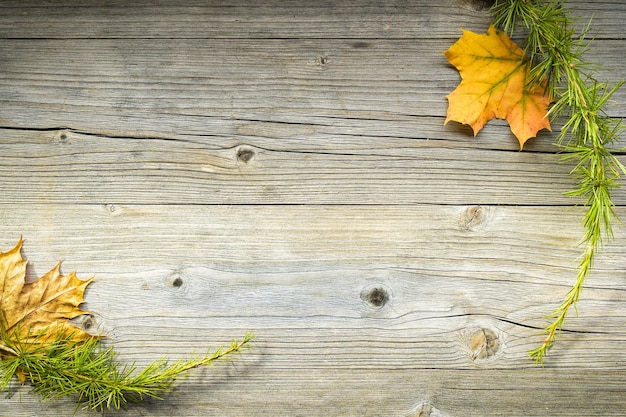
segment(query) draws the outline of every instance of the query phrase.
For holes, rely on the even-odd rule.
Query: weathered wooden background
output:
[[[143,365],[166,354],[174,359],[226,343],[250,330],[257,334],[253,350],[231,362],[194,372],[180,383],[177,395],[107,416],[626,416],[626,316],[625,231],[621,228],[600,256],[579,304],[579,316],[571,318],[542,370],[526,354],[542,340],[541,327],[573,283],[583,209],[563,194],[572,187],[568,165],[559,164],[553,134],[544,132],[521,153],[505,122],[492,122],[474,139],[468,127],[444,123],[446,98],[460,79],[442,54],[461,34],[461,28],[485,33],[490,19],[481,1],[186,1],[74,1],[2,0],[0,8],[0,251],[10,250],[22,234],[31,280],[64,259],[63,271],[97,279],[87,291],[85,308],[93,312],[83,325],[109,335],[123,361]],[[612,82],[626,77],[623,1],[576,1],[568,3],[585,21],[593,15],[596,40],[587,57],[605,66],[599,77]],[[72,400],[43,405],[27,388],[14,386],[13,395],[0,397],[1,416],[60,416],[74,413]],[[626,116],[626,89],[616,93],[611,115]],[[617,211],[626,219],[626,193],[616,192]]]

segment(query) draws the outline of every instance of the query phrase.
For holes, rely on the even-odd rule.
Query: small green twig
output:
[[[547,93],[556,100],[548,115],[554,119],[565,115],[565,121],[556,142],[564,152],[563,161],[574,161],[576,165],[570,174],[577,180],[575,188],[567,194],[580,198],[587,209],[582,222],[585,230],[581,243],[583,251],[579,264],[575,283],[553,314],[553,322],[545,329],[547,334],[542,344],[529,353],[538,362],[542,362],[548,351],[553,345],[558,331],[562,329],[570,308],[578,302],[585,281],[591,271],[595,256],[604,241],[613,237],[611,222],[617,218],[611,196],[612,189],[618,186],[620,175],[626,173],[626,169],[617,159],[611,146],[619,137],[622,127],[620,121],[607,116],[604,109],[611,96],[623,83],[610,87],[595,80],[592,73],[594,66],[583,59],[583,53],[590,47],[585,41],[589,26],[577,38],[571,26],[570,17],[561,0],[496,0],[492,9],[495,25],[512,34],[520,22],[528,33],[525,54],[533,66],[529,76],[528,83],[545,82]]]
[[[215,361],[226,359],[230,355],[241,352],[254,337],[248,332],[241,341],[234,340],[228,347],[187,359],[169,363],[164,359],[157,360],[138,372],[135,365],[121,366],[115,361],[115,355],[112,348],[105,349],[101,344],[100,339],[95,337],[82,342],[77,342],[66,336],[60,336],[51,343],[47,343],[37,346],[30,343],[26,346],[21,341],[2,332],[2,350],[10,354],[0,360],[0,390],[5,390],[14,374],[22,375],[44,399],[51,399],[74,395],[87,409],[100,410],[125,408],[129,402],[138,402],[148,397],[162,399],[164,394],[171,391],[176,379],[191,369],[211,364]]]

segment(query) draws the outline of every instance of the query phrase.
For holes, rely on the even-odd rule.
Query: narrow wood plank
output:
[[[177,2],[149,2],[139,3],[113,2],[104,6],[99,2],[85,2],[77,6],[75,2],[55,3],[54,7],[42,7],[40,3],[3,2],[0,8],[0,38],[148,38],[152,39],[263,38],[308,38],[329,39],[337,36],[351,39],[453,37],[459,27],[478,27],[478,21],[484,27],[489,19],[484,9],[469,2],[458,2],[451,0],[436,3],[416,1],[410,2],[395,1],[382,3],[362,0],[355,2],[318,2],[305,5],[297,1],[260,1],[253,4],[244,1],[225,4],[221,2],[186,2],[184,6]]]
[[[546,370],[536,370],[519,377],[518,371],[457,371],[433,370],[426,373],[419,371],[396,371],[374,372],[354,369],[348,375],[331,371],[298,376],[288,371],[276,372],[276,385],[259,396],[258,388],[265,380],[249,373],[246,366],[238,362],[229,374],[216,376],[217,368],[209,369],[200,383],[194,378],[186,378],[186,385],[164,403],[150,402],[136,406],[122,413],[107,412],[106,416],[160,416],[167,417],[185,415],[228,416],[237,417],[247,412],[263,416],[286,415],[298,416],[325,415],[416,417],[425,409],[439,416],[499,416],[524,417],[530,415],[581,416],[598,414],[616,416],[625,416],[620,398],[623,394],[624,372],[600,371],[578,372],[558,372]],[[2,404],[11,407],[14,417],[41,416],[58,416],[60,411],[73,414],[73,406],[65,401],[52,407],[35,408],[36,400],[32,395],[20,392]],[[585,389],[564,389],[554,383],[564,378],[576,381],[582,377],[586,382]],[[476,388],[487,379],[499,387],[497,396],[491,391]],[[93,416],[93,413],[76,412],[79,417]],[[591,395],[594,400],[581,402],[579,398],[587,398]],[[207,394],[198,398],[197,390],[201,390]],[[439,394],[433,394],[433,386],[437,386]],[[287,400],[292,394],[297,402]],[[17,395],[22,395],[22,402],[18,401]],[[239,405],[252,404],[249,408]]]
[[[247,130],[247,136],[225,139],[221,136],[178,140],[139,138],[121,138],[79,134],[71,131],[30,131],[4,130],[0,141],[3,151],[0,155],[0,190],[5,202],[23,202],[157,204],[448,204],[555,205],[572,205],[579,202],[563,194],[574,186],[568,174],[572,166],[559,163],[559,156],[555,154],[466,148],[453,149],[437,141],[392,138],[381,143],[381,138],[343,135],[339,142],[333,134],[314,133],[309,138],[306,126],[278,125],[252,123],[239,126],[240,131]],[[263,129],[274,130],[270,135],[298,136],[300,130],[302,138],[262,138]],[[624,190],[616,190],[615,203],[624,204]]]
[[[564,214],[560,208],[436,206],[281,206],[156,206],[31,204],[26,212],[13,204],[0,204],[4,219],[0,227],[2,251],[9,249],[21,233],[26,237],[24,252],[30,263],[29,277],[40,275],[64,257],[63,271],[76,270],[80,277],[97,276],[88,291],[86,308],[94,313],[85,323],[92,329],[109,334],[123,361],[136,361],[140,366],[166,354],[174,358],[223,343],[252,329],[257,335],[254,350],[232,363],[200,371],[182,382],[178,397],[132,409],[129,415],[267,415],[309,413],[316,415],[406,415],[425,401],[448,415],[527,415],[538,406],[547,408],[551,415],[589,415],[591,408],[616,416],[623,410],[623,369],[626,358],[623,327],[626,288],[621,274],[625,237],[621,230],[599,259],[579,305],[579,317],[571,317],[545,369],[537,368],[525,353],[542,339],[539,328],[547,323],[543,316],[555,307],[572,282],[580,213],[576,209]],[[8,402],[14,416],[28,415],[41,406],[22,390]],[[489,348],[480,347],[487,333],[490,338]],[[68,402],[54,410],[72,409]],[[584,383],[572,384],[572,375]]]
[[[244,364],[242,358],[231,365],[215,367],[202,371],[202,375],[187,378],[176,394],[163,402],[150,401],[134,406],[123,412],[107,412],[106,416],[142,416],[167,417],[188,415],[193,416],[239,417],[248,414],[263,416],[287,415],[300,417],[325,416],[407,417],[438,416],[498,417],[504,415],[512,417],[542,416],[547,415],[561,417],[599,415],[624,416],[623,388],[626,383],[623,371],[559,371],[537,369],[522,373],[516,370],[396,370],[384,369],[379,371],[356,369],[346,372],[330,370],[298,374],[287,369],[272,373],[271,389],[260,390],[269,383],[266,377],[250,371],[251,366]],[[74,412],[74,405],[64,400],[47,407],[38,407],[36,398],[22,389],[10,399],[3,399],[3,406],[11,409],[13,417],[58,417],[60,413],[85,417],[95,414],[82,411]],[[560,383],[564,380],[576,381],[584,380],[585,384],[563,387]],[[498,388],[496,392],[479,388],[487,381]]]

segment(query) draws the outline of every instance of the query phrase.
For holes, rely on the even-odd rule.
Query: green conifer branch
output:
[[[54,399],[67,396],[76,396],[78,405],[83,404],[86,409],[101,410],[125,408],[130,402],[139,402],[146,398],[162,399],[164,394],[172,391],[176,379],[188,371],[201,366],[209,365],[218,360],[223,360],[233,354],[241,352],[253,337],[249,332],[239,341],[235,340],[227,347],[187,359],[183,359],[170,363],[164,359],[156,360],[141,371],[137,370],[135,364],[121,366],[116,362],[113,348],[104,348],[100,338],[94,337],[81,342],[73,340],[71,336],[60,336],[50,343],[26,342],[16,337],[17,332],[9,334],[0,328],[0,390],[5,390],[11,382],[13,375],[21,375],[29,381],[35,391],[45,399]]]
[[[511,35],[521,23],[526,35],[525,55],[532,64],[532,69],[529,75],[528,83],[542,83],[555,102],[548,115],[553,119],[564,117],[565,121],[556,142],[564,152],[563,161],[576,163],[570,174],[577,180],[575,187],[567,194],[580,198],[587,209],[582,221],[584,234],[581,240],[582,256],[578,264],[576,281],[554,313],[552,323],[545,329],[547,334],[542,344],[530,352],[531,357],[541,364],[549,350],[553,345],[557,334],[563,327],[570,308],[579,300],[584,282],[591,272],[595,256],[604,241],[613,237],[612,222],[617,219],[611,192],[619,183],[620,175],[626,173],[626,169],[615,156],[616,150],[610,146],[618,140],[623,128],[621,121],[608,116],[604,110],[610,98],[623,82],[611,87],[594,79],[593,74],[595,65],[585,61],[582,54],[590,47],[585,40],[589,27],[576,37],[569,13],[561,0],[496,0],[492,8],[494,24]]]

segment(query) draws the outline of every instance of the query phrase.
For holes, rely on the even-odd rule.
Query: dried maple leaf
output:
[[[512,131],[519,141],[521,150],[527,140],[536,136],[540,129],[551,129],[547,113],[551,100],[546,94],[542,84],[527,85],[527,80],[530,64],[525,60],[523,51],[510,39],[506,33],[497,31],[494,26],[490,26],[487,34],[478,34],[464,30],[462,37],[445,52],[448,61],[458,69],[462,80],[458,87],[447,96],[449,103],[445,125],[451,120],[470,125],[476,135],[488,121],[494,118],[506,119]]]
[[[9,337],[13,342],[18,342],[23,349],[27,351],[29,345],[41,345],[62,337],[78,341],[94,337],[71,324],[68,320],[87,313],[78,307],[84,302],[83,295],[85,290],[93,278],[85,281],[77,278],[74,272],[67,275],[60,275],[60,262],[50,271],[34,282],[26,283],[25,276],[27,261],[23,260],[21,254],[22,238],[11,251],[4,253],[0,252],[0,326],[4,337]],[[9,353],[4,349],[0,344],[0,352]]]

